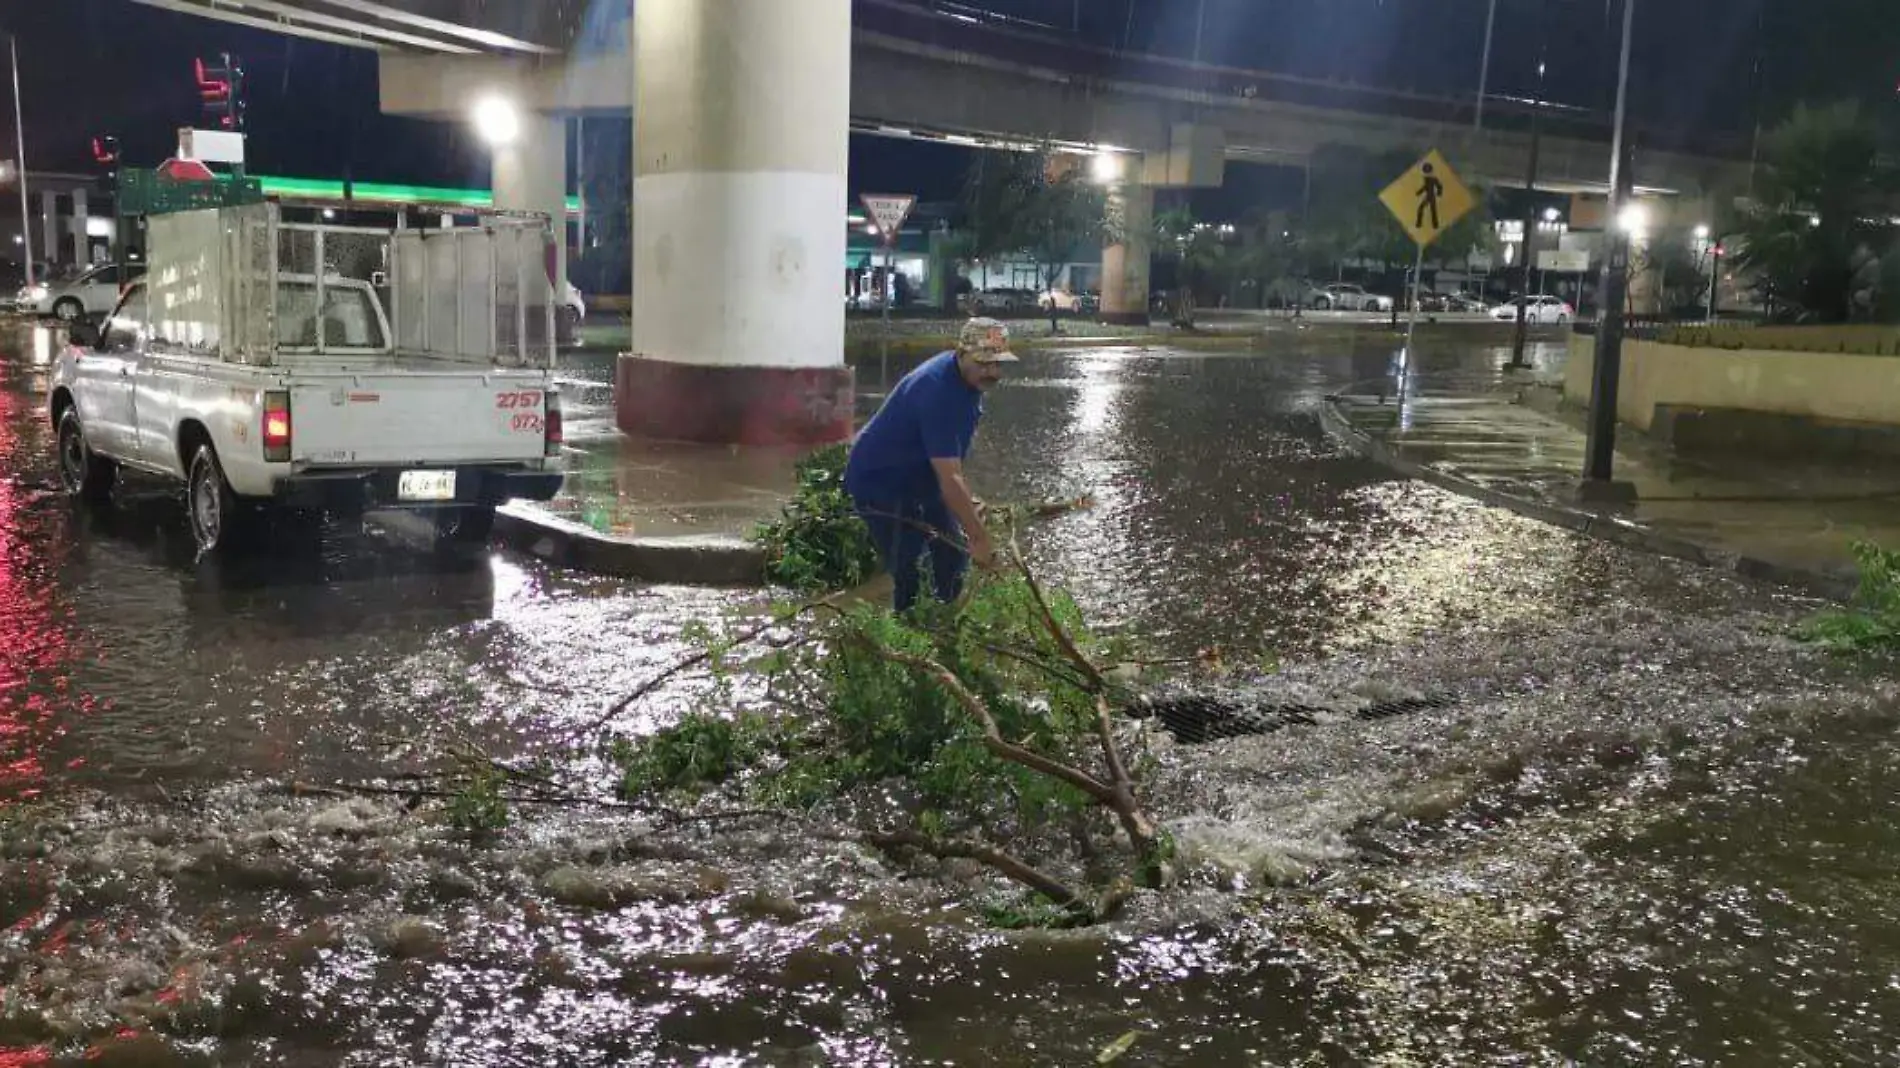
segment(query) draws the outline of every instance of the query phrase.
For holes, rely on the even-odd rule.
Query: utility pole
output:
[[[1490,0],[1486,26],[1479,83],[1475,109],[1474,132],[1482,132],[1497,12],[1498,0]]]
[[[1707,314],[1708,321],[1713,324],[1718,316],[1718,291],[1724,247],[1720,238],[1712,238],[1713,244],[1710,250],[1710,275]]]
[[[1633,198],[1634,176],[1626,130],[1629,80],[1636,0],[1624,0],[1624,17],[1615,112],[1611,174],[1612,189],[1607,218],[1608,245],[1599,288],[1600,317],[1596,339],[1592,397],[1589,414],[1583,491],[1586,496],[1627,496],[1613,488],[1612,482],[1630,239],[1621,222],[1622,210]]]
[[[36,283],[31,241],[30,214],[27,165],[24,141],[23,112],[16,38],[10,33],[8,37],[12,72],[12,80],[16,126],[16,166],[20,202],[22,253],[25,283],[30,287]]]
[[[1549,15],[1549,0],[1544,0],[1540,23],[1537,91],[1533,104],[1531,139],[1522,232],[1523,242],[1518,274],[1520,295],[1513,338],[1512,356],[1508,366],[1515,370],[1529,367],[1526,357],[1531,272],[1537,217],[1535,194],[1541,151],[1541,118],[1544,105],[1547,65],[1547,46]]]

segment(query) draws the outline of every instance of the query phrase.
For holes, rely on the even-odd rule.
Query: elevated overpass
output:
[[[1060,35],[939,12],[925,0],[852,0],[851,123],[858,132],[979,144],[1052,143],[1092,149],[1103,145],[1152,155],[1177,147],[1176,127],[1186,123],[1217,133],[1221,154],[1228,159],[1299,165],[1324,145],[1350,145],[1374,151],[1439,145],[1472,177],[1495,185],[1522,185],[1527,171],[1532,111],[1543,111],[1544,142],[1537,188],[1553,192],[1607,192],[1610,132],[1603,116],[1573,108],[1493,98],[1483,133],[1472,131],[1473,102],[1089,46]],[[386,112],[461,121],[481,86],[519,87],[527,105],[556,114],[627,114],[636,97],[628,38],[630,3],[577,0],[134,0],[138,3],[381,52]],[[1639,192],[1704,194],[1745,175],[1749,146],[1744,142],[1677,131],[1637,130]]]
[[[478,103],[507,112],[518,131],[493,149],[496,204],[557,214],[565,207],[565,118],[634,113],[635,367],[621,387],[669,397],[687,416],[621,411],[623,428],[710,439],[786,437],[746,429],[767,391],[744,386],[735,405],[692,405],[680,396],[731,381],[709,370],[768,367],[766,379],[803,390],[805,415],[783,410],[770,418],[835,436],[849,420],[849,393],[806,388],[841,353],[845,142],[847,130],[984,145],[1050,144],[1117,156],[1115,187],[1131,237],[1105,250],[1103,308],[1110,317],[1146,318],[1148,254],[1143,237],[1156,188],[1219,185],[1227,159],[1300,164],[1328,144],[1376,150],[1438,146],[1469,176],[1500,185],[1524,184],[1533,106],[1523,100],[1488,103],[1486,129],[1474,132],[1469,102],[1095,48],[1058,35],[936,11],[926,0],[401,0],[134,0],[152,6],[378,51],[384,111],[464,123]],[[1703,197],[1746,174],[1746,146],[1638,133],[1638,190]],[[1537,188],[1558,193],[1607,191],[1610,135],[1598,116],[1546,104],[1535,108],[1545,130]]]

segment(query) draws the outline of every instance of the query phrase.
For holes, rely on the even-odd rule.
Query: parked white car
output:
[[[72,323],[86,317],[104,316],[113,310],[121,295],[124,282],[135,280],[144,271],[142,266],[131,266],[124,275],[115,263],[92,268],[69,280],[36,284],[21,290],[18,303],[19,311]]]
[[[566,336],[572,337],[584,322],[587,310],[583,295],[569,282],[564,280],[561,291],[560,319],[559,324]]]
[[[1525,321],[1534,325],[1567,324],[1575,319],[1575,312],[1572,306],[1557,297],[1546,295],[1540,295],[1527,298],[1520,298],[1493,307],[1489,313],[1492,319],[1503,321],[1516,321],[1519,303],[1528,300],[1525,311]]]
[[[1392,297],[1367,292],[1360,285],[1349,283],[1333,283],[1310,291],[1307,301],[1309,307],[1316,310],[1391,312],[1395,304]]]
[[[1051,289],[1042,294],[1038,302],[1040,309],[1045,312],[1087,313],[1090,309],[1091,301],[1088,295],[1072,293],[1067,291]]]

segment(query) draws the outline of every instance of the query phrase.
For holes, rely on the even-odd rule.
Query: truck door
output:
[[[130,292],[106,321],[99,346],[77,360],[76,395],[87,434],[98,451],[117,459],[135,459],[137,439],[133,410],[134,371],[145,342],[147,315],[144,288],[140,286]]]

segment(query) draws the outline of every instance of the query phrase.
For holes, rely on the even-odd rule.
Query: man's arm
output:
[[[972,560],[980,567],[990,567],[994,561],[994,549],[966,480],[961,459],[931,459],[944,502],[952,514],[963,528]]]

